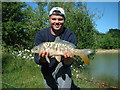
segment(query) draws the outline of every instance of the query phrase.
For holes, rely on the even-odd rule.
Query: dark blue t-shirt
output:
[[[47,27],[49,28],[46,28],[42,30],[41,30],[36,34],[35,41],[35,46],[36,46],[44,42],[54,42],[54,41],[57,36],[53,35],[52,35],[50,31],[51,27]],[[68,41],[76,45],[77,43],[76,37],[74,33],[69,29],[64,27],[64,28],[61,34],[59,35],[60,39]],[[34,59],[37,64],[41,65],[40,62],[40,58],[37,53],[36,55],[35,53]],[[49,60],[52,62],[50,64],[46,64],[50,67],[54,66],[54,65],[56,62],[56,60]]]

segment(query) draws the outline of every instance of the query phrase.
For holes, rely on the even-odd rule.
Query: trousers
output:
[[[43,73],[45,87],[48,88],[54,89],[55,87],[56,90],[61,88],[65,88],[69,89],[72,88],[76,88],[77,87],[73,82],[71,72],[71,67],[69,66],[64,66],[62,62],[58,63],[58,65],[56,67],[56,68],[46,72],[45,68],[42,69],[42,75]]]

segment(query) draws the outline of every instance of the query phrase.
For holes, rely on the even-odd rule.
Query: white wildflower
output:
[[[21,51],[18,51],[18,53],[21,53]]]
[[[33,54],[28,55],[31,57],[32,55]]]
[[[34,59],[34,57],[31,57],[31,59]]]
[[[78,65],[81,67],[82,67],[82,65]]]
[[[75,71],[75,69],[72,70]]]
[[[29,56],[26,56],[26,59],[29,59]]]
[[[12,54],[16,54],[15,50],[14,52],[13,50]]]
[[[79,78],[79,74],[76,74],[76,78]]]
[[[21,51],[21,53],[24,53],[24,51]]]
[[[26,56],[23,56],[23,58],[26,58]]]
[[[27,52],[30,52],[30,50],[27,50]]]
[[[14,52],[11,53],[14,54]]]
[[[27,49],[23,50],[26,51],[27,51]]]
[[[76,69],[76,74],[78,72]]]
[[[21,53],[20,53],[16,56],[21,56]]]

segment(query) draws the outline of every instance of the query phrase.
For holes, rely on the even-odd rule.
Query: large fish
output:
[[[36,46],[32,49],[31,50],[32,53],[39,53],[40,51],[44,51],[49,52],[49,56],[54,56],[59,63],[61,60],[61,56],[64,56],[64,50],[67,50],[71,57],[71,58],[75,58],[74,59],[76,58],[72,57],[72,52],[74,52],[74,55],[79,56],[86,64],[90,64],[90,60],[89,62],[87,55],[91,54],[92,52],[93,54],[93,50],[89,49],[76,49],[76,46],[73,44],[67,41],[63,40],[62,40],[58,37],[57,36],[54,42],[44,42],[37,46]],[[48,62],[49,64],[50,62],[50,61],[48,57],[47,56],[45,57]]]

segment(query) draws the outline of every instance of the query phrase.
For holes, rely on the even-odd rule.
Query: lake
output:
[[[87,65],[88,70],[90,74],[90,76],[100,80],[107,81],[109,82],[116,81],[117,84],[119,79],[120,81],[120,77],[118,77],[118,58],[120,58],[120,54],[118,57],[118,53],[112,53],[114,54],[108,53],[103,53],[101,54],[97,54],[95,55],[93,60],[91,60],[91,64],[89,65]]]

